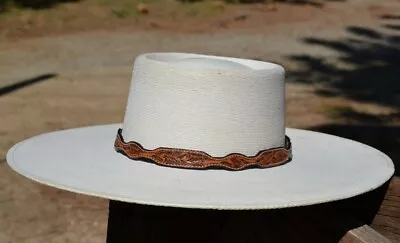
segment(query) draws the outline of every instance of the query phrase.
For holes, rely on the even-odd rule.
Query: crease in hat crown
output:
[[[270,148],[285,146],[285,114],[284,69],[277,64],[246,59],[195,54],[189,53],[147,53],[139,56],[135,60],[127,105],[122,130],[122,135],[126,141],[136,141],[148,150],[163,147],[188,149],[204,151],[212,156],[224,156],[231,153],[239,153],[250,156],[255,155],[258,151]]]

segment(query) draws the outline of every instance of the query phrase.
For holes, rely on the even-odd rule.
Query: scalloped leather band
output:
[[[214,157],[202,151],[198,151],[185,149],[171,148],[165,148],[161,147],[153,150],[144,149],[138,142],[125,142],[122,136],[122,129],[119,129],[117,135],[114,146],[117,151],[134,160],[140,160],[149,161],[160,165],[172,167],[201,169],[212,168],[216,168],[234,170],[240,170],[252,167],[266,168],[283,164],[291,160],[291,144],[290,139],[287,135],[285,138],[285,146],[263,150],[252,156],[247,156],[242,154],[236,153],[229,154],[223,157]]]

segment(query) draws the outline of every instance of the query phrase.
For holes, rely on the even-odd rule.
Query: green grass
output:
[[[63,8],[63,6],[70,4],[85,6],[94,6],[108,10],[111,16],[123,19],[126,18],[137,15],[137,5],[141,3],[148,5],[151,10],[158,9],[157,15],[169,16],[174,19],[179,16],[196,17],[209,17],[221,12],[223,8],[213,5],[212,1],[208,0],[193,2],[181,2],[177,0],[173,1],[174,0],[81,0],[79,1],[69,0],[5,0],[0,0],[0,13],[4,14],[5,13],[13,14],[14,13],[31,11],[38,12],[48,12],[58,8]],[[21,2],[38,2],[35,4],[21,4]],[[49,4],[44,4],[42,8],[40,2],[49,2]],[[155,14],[152,10],[149,14]]]
[[[201,21],[208,21],[226,10],[225,6],[216,6],[212,0],[206,0],[199,2],[188,3],[177,0],[87,0],[63,2],[58,3],[45,8],[30,8],[14,4],[13,0],[8,0],[7,6],[3,1],[3,12],[0,13],[0,38],[20,38],[23,36],[39,36],[53,33],[57,34],[62,33],[78,31],[83,31],[106,28],[137,26],[147,26],[152,23],[163,25],[173,28],[179,28],[185,25],[190,28],[192,21],[194,26]],[[140,3],[146,4],[150,10],[148,14],[140,13],[137,8]]]
[[[112,8],[111,13],[118,18],[125,18],[129,16],[131,12],[125,9],[113,9]]]

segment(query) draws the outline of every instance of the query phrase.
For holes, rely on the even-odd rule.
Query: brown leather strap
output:
[[[172,148],[157,148],[153,150],[148,150],[144,148],[137,142],[124,142],[122,135],[122,129],[119,128],[115,142],[115,150],[125,155],[131,159],[148,161],[149,160],[157,164],[171,167],[204,169],[207,168],[221,168],[233,170],[239,170],[251,167],[258,167],[263,168],[275,166],[283,164],[291,160],[291,143],[289,137],[285,136],[285,146],[281,147],[263,150],[259,152],[254,156],[248,156],[238,153],[234,153],[221,157],[214,157],[204,152],[192,150]]]

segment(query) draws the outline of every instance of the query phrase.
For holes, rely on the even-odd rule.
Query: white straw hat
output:
[[[285,70],[277,64],[244,59],[181,53],[148,53],[136,57],[127,106],[123,124],[115,124],[66,130],[42,135],[24,141],[14,146],[7,155],[8,164],[19,173],[44,184],[80,193],[129,202],[157,205],[196,208],[253,209],[278,208],[314,204],[347,198],[375,189],[387,181],[394,173],[393,163],[386,155],[366,145],[338,137],[309,131],[285,128]]]

